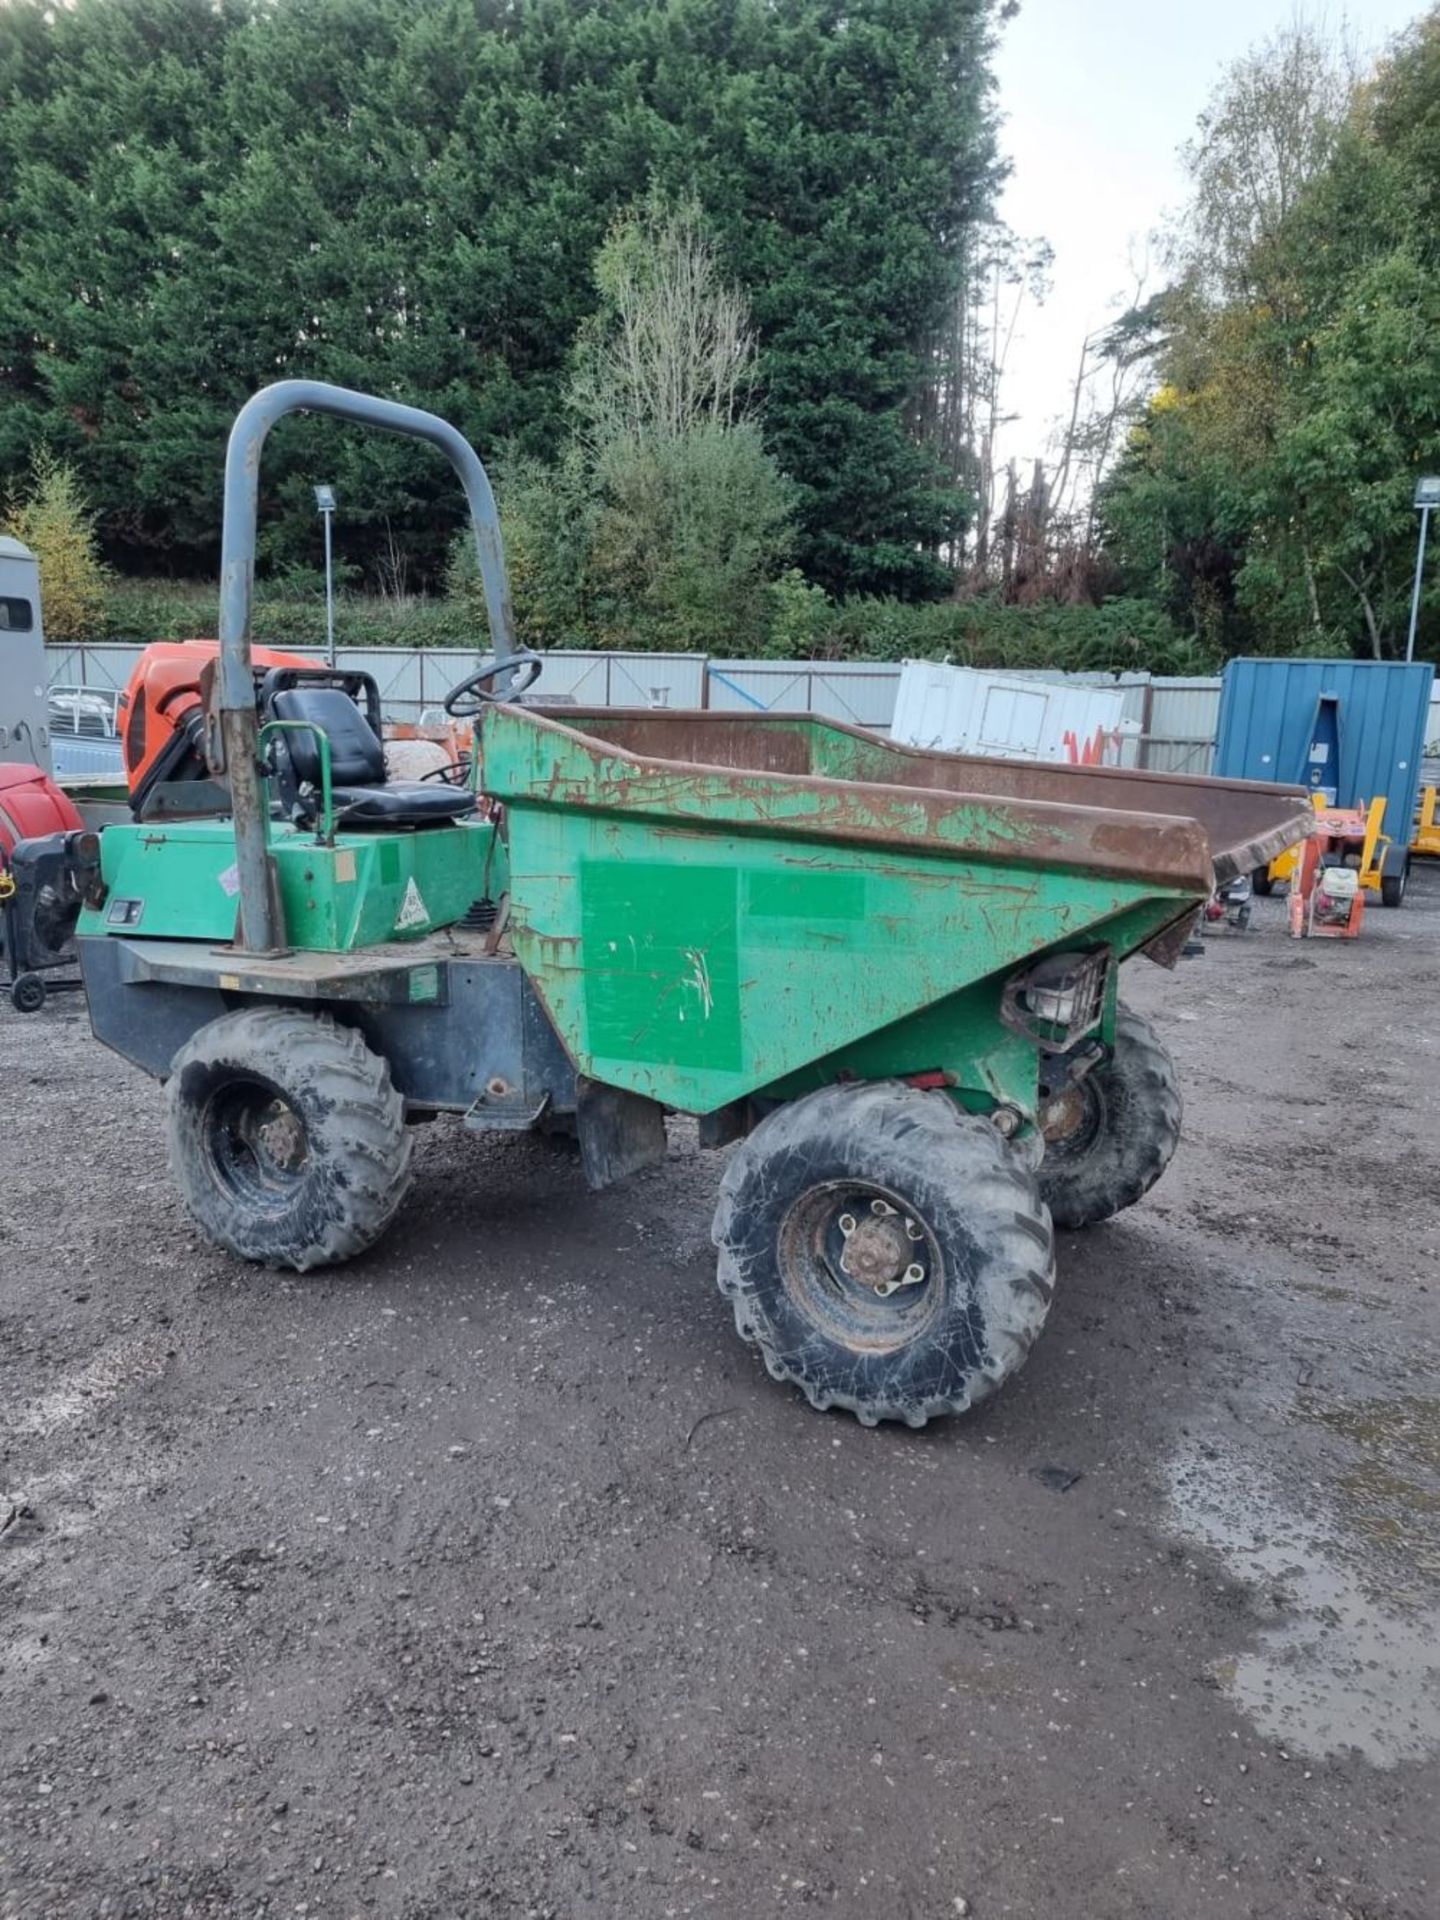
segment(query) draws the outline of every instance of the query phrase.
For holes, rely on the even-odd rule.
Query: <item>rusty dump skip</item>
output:
[[[1217,885],[1260,867],[1313,832],[1313,814],[1306,790],[1258,782],[950,754],[901,746],[868,731],[812,715],[741,714],[608,708],[565,710],[562,725],[645,760],[778,774],[818,780],[849,780],[964,797],[1125,815],[1134,838],[1115,820],[1115,832],[1107,836],[1111,856],[1131,845],[1137,868],[1148,869],[1153,859],[1155,829],[1161,819],[1196,823],[1207,840]]]

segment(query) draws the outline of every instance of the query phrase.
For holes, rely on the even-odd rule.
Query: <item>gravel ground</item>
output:
[[[155,1087],[91,1043],[78,1003],[0,1019],[0,1914],[608,1920],[820,1910],[837,1915],[1431,1920],[1440,1910],[1440,1494],[1439,871],[1396,913],[1372,912],[1361,942],[1291,944],[1278,901],[1172,976],[1138,963],[1127,985],[1179,1058],[1189,1106],[1182,1154],[1151,1198],[1107,1228],[1062,1237],[1057,1306],[1025,1372],[979,1414],[914,1434],[812,1413],[741,1348],[714,1285],[708,1226],[720,1164],[677,1127],[668,1165],[593,1199],[570,1161],[539,1143],[424,1130],[418,1186],[385,1243],[352,1269],[289,1281],[246,1269],[201,1242],[169,1192]]]

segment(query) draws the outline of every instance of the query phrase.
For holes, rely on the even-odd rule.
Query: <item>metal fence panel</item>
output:
[[[699,654],[596,652],[576,650],[551,650],[544,655],[544,669],[536,689],[537,697],[562,700],[581,706],[668,707],[686,710],[704,704],[705,658]],[[450,685],[464,676],[466,656],[451,655]],[[429,691],[429,662],[441,658],[436,653],[425,656]]]
[[[337,648],[337,666],[353,671],[369,674],[376,682],[383,711],[394,719],[417,720],[422,702],[420,656],[417,651],[380,648]],[[323,664],[324,656],[317,653],[314,657],[317,664]]]
[[[564,652],[548,654],[537,692],[548,698],[566,700],[581,706],[605,706],[610,704],[608,692],[612,667],[611,657],[607,655]]]
[[[1159,738],[1154,736],[1142,736],[1138,765],[1147,771],[1205,776],[1211,772],[1214,748],[1213,740]]]
[[[1221,683],[1218,678],[1174,678],[1158,678],[1153,682],[1143,750],[1143,764],[1151,770],[1205,775],[1211,771],[1218,715]]]
[[[556,659],[570,660],[584,676],[584,695],[576,692],[576,706],[592,702],[601,707],[703,707],[705,703],[705,654],[695,653],[574,653],[545,655],[545,678],[549,678],[549,664]],[[603,674],[603,687],[594,684],[598,674]],[[541,691],[545,691],[545,680],[541,680]]]
[[[893,714],[900,673],[899,663],[717,660],[709,662],[709,706],[720,711],[812,712],[852,724],[888,730]]]
[[[136,660],[144,649],[140,644],[120,643],[84,643],[71,645],[46,645],[47,682],[50,686],[65,685],[84,686],[107,691],[118,691],[124,687]]]
[[[678,708],[699,707],[704,703],[705,658],[694,654],[633,654],[556,651],[546,654],[541,691],[583,705],[664,705]],[[393,719],[412,723],[439,710],[448,691],[474,669],[484,655],[483,649],[337,648],[337,666],[370,674],[376,680],[385,712]],[[116,690],[123,688],[143,647],[126,642],[46,648],[48,683]],[[322,649],[289,646],[283,650],[320,664],[326,658]]]
[[[580,706],[707,707],[720,711],[808,712],[884,731],[891,725],[900,674],[900,663],[707,659],[701,655],[556,650],[546,654],[540,693]],[[1125,692],[1124,717],[1142,726],[1139,764],[1154,770],[1205,773],[1210,769],[1220,688],[1219,679],[1155,678],[1143,674],[1067,673],[1039,670],[1023,677],[1096,686],[1120,686]],[[410,722],[437,716],[446,693],[478,663],[483,649],[339,648],[338,665],[375,676],[386,713],[396,720]],[[47,647],[49,682],[116,691],[123,687],[142,649],[137,643],[105,643]],[[1440,744],[1440,696],[1437,692],[1427,738]],[[317,648],[286,649],[318,663],[325,657]]]

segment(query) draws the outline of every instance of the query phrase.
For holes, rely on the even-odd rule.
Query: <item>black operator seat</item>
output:
[[[300,685],[273,692],[268,704],[276,720],[301,723],[324,733],[330,746],[332,794],[336,823],[346,828],[381,827],[421,827],[454,821],[475,811],[476,797],[470,790],[440,781],[386,781],[383,743],[351,696],[342,687]],[[313,821],[323,808],[321,749],[315,732],[287,731],[281,736],[298,788],[297,804],[303,820]]]

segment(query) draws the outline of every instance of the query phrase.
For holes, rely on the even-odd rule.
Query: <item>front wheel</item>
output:
[[[945,1094],[885,1082],[827,1088],[773,1111],[737,1150],[724,1176],[712,1234],[719,1249],[718,1284],[732,1302],[738,1330],[758,1346],[772,1377],[797,1384],[815,1408],[846,1408],[867,1425],[894,1419],[918,1428],[937,1415],[963,1412],[983,1399],[1020,1366],[1045,1319],[1053,1289],[1053,1235],[1031,1171],[986,1120],[961,1112]]]
[[[360,1034],[325,1016],[282,1007],[252,1007],[220,1017],[198,1031],[176,1055],[167,1087],[170,1161],[176,1184],[199,1225],[215,1243],[247,1260],[300,1271],[349,1259],[378,1240],[409,1188],[412,1142],[387,1063],[369,1048]]]
[[[1039,1114],[1046,1147],[1039,1175],[1040,1189],[1058,1227],[1073,1229],[1099,1223],[1136,1203],[1155,1185],[1173,1158],[1181,1134],[1182,1106],[1174,1064],[1149,1021],[1122,1005],[1118,1010],[1114,1046],[1109,1059],[1051,1097]]]

